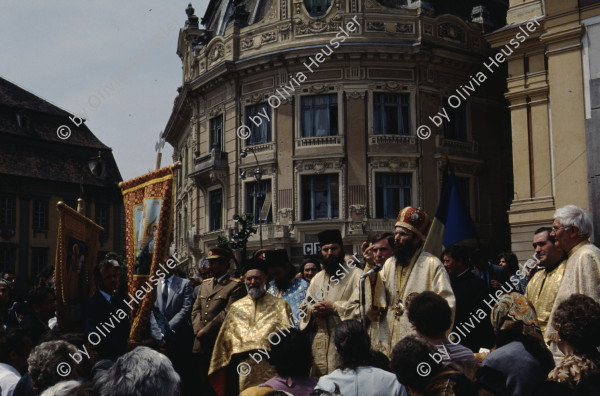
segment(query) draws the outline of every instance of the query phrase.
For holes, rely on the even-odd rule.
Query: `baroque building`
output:
[[[180,32],[177,52],[183,62],[183,81],[163,136],[174,148],[174,159],[183,163],[177,179],[174,234],[177,253],[183,260],[198,260],[219,235],[231,236],[237,227],[233,215],[249,212],[262,220],[263,247],[286,247],[295,261],[316,252],[317,232],[327,228],[339,228],[348,250],[360,253],[360,246],[370,233],[393,230],[399,210],[407,205],[419,206],[433,217],[438,204],[445,171],[450,163],[455,170],[466,202],[478,229],[481,245],[495,252],[506,249],[509,243],[506,212],[512,196],[512,176],[508,114],[502,94],[505,79],[502,71],[478,75],[490,50],[483,35],[494,27],[488,10],[493,8],[503,22],[506,5],[501,1],[489,1],[489,8],[464,6],[453,13],[435,11],[445,2],[365,0],[210,0],[201,25],[190,4],[187,10],[188,20]],[[254,250],[261,246],[258,235],[251,237],[247,249]]]
[[[556,209],[568,204],[574,204],[589,210],[592,216],[595,232],[594,244],[598,245],[600,225],[600,164],[598,160],[600,153],[600,0],[548,0],[523,1],[511,0],[507,16],[507,25],[485,37],[493,49],[500,50],[519,33],[527,20],[537,16],[541,26],[523,44],[507,57],[508,71],[506,97],[510,103],[514,181],[514,196],[509,213],[512,247],[522,260],[530,256],[533,231],[542,226],[550,226]]]
[[[110,148],[105,145],[82,123],[76,127],[70,119],[69,113],[16,85],[0,77],[0,271],[16,272],[18,289],[23,293],[29,289],[27,285],[43,268],[55,263],[59,216],[56,205],[61,200],[76,210],[79,197],[85,201],[85,215],[104,228],[100,238],[98,257],[102,257],[111,250],[124,255],[124,231],[122,198],[118,184],[122,179]],[[63,126],[70,126],[71,132],[67,133]]]

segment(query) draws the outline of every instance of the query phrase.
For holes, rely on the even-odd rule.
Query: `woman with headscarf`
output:
[[[557,343],[558,347],[565,355],[561,362],[548,376],[549,380],[566,384],[573,388],[592,376],[596,376],[596,384],[600,373],[600,353],[597,348],[600,343],[600,304],[590,297],[580,294],[574,294],[558,305],[553,315],[552,324],[558,333],[559,339]]]
[[[537,319],[534,308],[524,296],[518,293],[513,292],[500,296],[491,313],[491,321],[496,338],[496,344],[493,351],[485,358],[482,364],[482,372],[499,372],[504,382],[504,392],[499,394],[516,396],[533,394],[535,389],[542,384],[554,366],[554,361],[551,353],[546,346]],[[495,376],[484,376],[479,381],[486,382]],[[491,384],[496,388],[498,384]]]

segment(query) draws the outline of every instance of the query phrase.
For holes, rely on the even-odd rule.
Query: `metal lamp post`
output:
[[[260,181],[262,177],[262,170],[258,162],[257,157],[254,150],[250,147],[247,147],[242,150],[240,154],[240,158],[244,158],[247,156],[247,152],[250,151],[254,156],[256,164],[256,169],[253,174],[255,179],[257,183],[257,190],[260,192],[255,193],[255,197],[261,198],[264,195],[260,191]],[[259,212],[258,218],[259,224],[259,229],[260,249],[264,248],[263,247],[262,228],[262,219]],[[243,180],[246,176],[246,171],[242,171],[239,177]]]

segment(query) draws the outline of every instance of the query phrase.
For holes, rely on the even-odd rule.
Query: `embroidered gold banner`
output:
[[[151,276],[155,274],[159,264],[166,261],[172,222],[173,204],[172,200],[174,172],[181,164],[176,164],[146,174],[125,182],[120,183],[124,201],[126,224],[126,245],[128,292],[132,295],[144,285]],[[132,304],[130,338],[140,341],[148,327],[150,315],[155,301],[156,292],[154,287],[138,304]]]
[[[60,328],[70,331],[82,331],[83,313],[83,305],[95,292],[95,283],[93,277],[93,269],[97,261],[97,253],[99,242],[99,237],[103,230],[100,226],[62,202],[57,202],[57,208],[59,215],[59,220],[57,244],[55,263],[55,277],[57,321]]]

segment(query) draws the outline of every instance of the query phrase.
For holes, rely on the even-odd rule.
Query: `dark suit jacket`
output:
[[[195,338],[193,348],[193,353],[211,354],[215,341],[226,315],[226,312],[232,303],[246,295],[246,291],[245,287],[238,279],[225,277],[222,281],[213,287],[214,278],[207,279],[202,282],[192,312],[192,322],[194,334],[197,334],[200,330],[204,330],[205,334],[201,339]]]
[[[168,320],[170,328],[177,333],[183,329],[189,323],[192,309],[193,301],[191,282],[187,279],[183,279],[174,275],[170,282],[168,299],[165,307],[162,306],[162,301],[163,281],[159,282],[157,288],[157,296],[155,305]]]
[[[90,341],[95,343],[99,337],[100,341],[95,347],[99,354],[98,359],[114,359],[127,352],[127,342],[129,335],[129,327],[130,309],[120,297],[114,296],[110,304],[98,289],[95,294],[87,301],[84,313],[84,330],[87,337],[93,332],[100,337],[92,336]],[[127,314],[127,318],[119,319],[118,310],[121,309]]]
[[[465,346],[477,353],[481,347],[491,348],[494,343],[493,330],[489,318],[489,308],[483,301],[491,301],[485,282],[470,271],[466,271],[458,277],[450,277],[451,285],[456,299],[455,320],[454,318],[453,332],[459,327],[465,330],[466,336],[461,338],[460,344]],[[487,317],[480,322],[476,314],[478,309],[482,309],[486,313]],[[470,324],[465,327],[466,321]],[[473,318],[474,315],[477,319]]]
[[[498,265],[488,263],[488,267],[481,270],[477,268],[472,269],[473,274],[474,274],[481,279],[483,279],[485,284],[485,279],[481,277],[481,274],[486,272],[489,274],[488,278],[488,282],[486,283],[486,287],[489,293],[499,289],[497,288],[492,288],[490,284],[489,280],[495,280],[501,284],[508,281],[509,279],[503,268]]]

